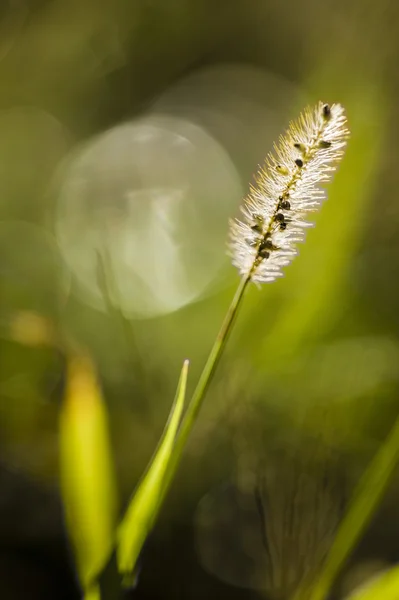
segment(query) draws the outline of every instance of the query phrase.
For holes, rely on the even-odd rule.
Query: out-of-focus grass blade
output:
[[[144,542],[152,528],[162,503],[166,490],[167,484],[166,475],[172,455],[176,436],[181,419],[185,398],[188,369],[188,361],[186,360],[183,365],[177,389],[174,403],[166,426],[158,447],[148,467],[146,472],[132,498],[118,531],[118,546],[117,550],[118,562],[118,568],[123,577],[124,585],[131,585],[134,580],[136,563]]]
[[[342,521],[324,565],[319,575],[311,587],[310,591],[305,587],[296,595],[295,600],[325,600],[336,577],[370,521],[389,483],[399,459],[399,419],[397,419],[389,435],[370,464],[359,483],[345,517]],[[396,597],[399,598],[399,589]],[[384,600],[388,598],[384,596]]]
[[[101,596],[100,589],[98,585],[94,584],[88,589],[85,592],[83,600],[101,600]]]
[[[397,600],[399,597],[399,567],[395,567],[384,572],[380,575],[372,578],[372,581],[364,585],[359,589],[355,590],[346,600]]]
[[[87,356],[75,355],[68,358],[67,385],[60,417],[60,474],[63,500],[68,533],[74,548],[80,581],[89,598],[96,598],[96,591],[92,584],[107,561],[112,551],[115,541],[117,501],[117,493],[108,428],[107,414],[91,360]]]

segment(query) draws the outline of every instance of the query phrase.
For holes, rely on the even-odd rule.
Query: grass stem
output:
[[[206,394],[208,388],[222,354],[240,306],[244,296],[245,291],[250,280],[250,276],[244,276],[241,280],[230,305],[202,372],[197,385],[189,402],[185,415],[184,415],[171,457],[167,474],[165,478],[165,483],[163,494],[167,493],[170,484],[176,472],[188,438],[192,430]]]

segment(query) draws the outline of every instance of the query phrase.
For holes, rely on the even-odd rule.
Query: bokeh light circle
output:
[[[105,309],[107,296],[129,316],[148,317],[173,311],[198,298],[217,276],[226,260],[226,241],[229,217],[236,209],[242,195],[241,183],[230,157],[217,141],[203,129],[181,118],[162,115],[151,115],[112,128],[80,148],[68,162],[61,176],[62,182],[57,208],[56,233],[63,255],[77,281],[77,292],[83,301],[99,309]]]

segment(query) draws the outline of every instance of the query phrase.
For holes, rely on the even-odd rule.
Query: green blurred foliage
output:
[[[60,413],[60,481],[67,531],[72,543],[80,582],[85,593],[90,594],[92,589],[96,587],[96,579],[112,554],[114,545],[117,519],[117,494],[112,453],[110,445],[107,414],[91,360],[86,356],[77,354],[68,357],[68,371],[65,398]]]
[[[210,142],[232,166],[243,191],[275,138],[306,102],[339,101],[346,106],[352,135],[347,155],[328,191],[328,199],[298,256],[282,280],[249,292],[162,516],[143,575],[143,590],[157,598],[172,597],[249,597],[250,591],[218,587],[217,572],[212,579],[201,569],[190,538],[194,512],[201,497],[228,479],[240,490],[249,488],[270,459],[278,470],[280,451],[295,455],[305,472],[310,448],[317,447],[314,457],[320,478],[325,475],[324,449],[333,450],[350,490],[391,425],[398,408],[399,281],[397,132],[399,3],[393,1],[319,1],[236,0],[214,3],[209,0],[137,1],[9,0],[0,6],[0,446],[3,472],[13,471],[28,489],[22,507],[13,510],[15,491],[8,483],[0,494],[0,540],[11,518],[17,525],[28,510],[29,525],[4,538],[2,551],[41,547],[49,537],[63,548],[63,531],[57,519],[58,449],[57,430],[59,404],[65,383],[65,363],[53,349],[25,345],[12,326],[21,310],[47,317],[69,337],[87,346],[97,366],[110,420],[113,449],[121,493],[126,504],[156,446],[168,414],[182,360],[190,357],[189,393],[200,372],[239,278],[226,258],[205,289],[195,290],[190,301],[179,309],[146,319],[122,313],[114,294],[106,312],[86,304],[57,239],[57,214],[66,168],[77,152],[105,130],[156,111],[202,128]],[[398,481],[394,481],[360,554],[392,560],[398,559]],[[207,228],[222,246],[229,230],[215,229],[210,207],[200,214],[205,226],[194,242],[207,249]],[[36,485],[50,496],[52,509],[44,516],[34,491]],[[155,263],[168,272],[159,238],[152,244]],[[212,178],[221,198],[230,181],[215,173]],[[231,201],[231,217],[238,213],[240,186]],[[222,545],[227,571],[230,565],[228,547]],[[180,237],[186,245],[194,235],[190,230]],[[164,561],[156,552],[168,547],[169,555]],[[209,249],[209,265],[213,265],[212,245]]]

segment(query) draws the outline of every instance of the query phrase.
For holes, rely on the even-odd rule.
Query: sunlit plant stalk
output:
[[[306,109],[296,122],[291,123],[287,132],[259,172],[242,207],[243,220],[231,222],[230,247],[233,260],[242,277],[182,420],[188,368],[188,360],[184,363],[173,407],[163,436],[146,472],[140,482],[114,538],[114,494],[116,490],[112,466],[106,414],[91,361],[75,349],[68,353],[69,376],[66,396],[61,414],[61,435],[63,495],[69,533],[74,542],[80,576],[87,600],[106,596],[97,580],[116,542],[117,550],[117,568],[124,584],[131,585],[142,546],[153,525],[177,468],[249,284],[271,282],[283,274],[282,267],[288,265],[296,254],[295,244],[304,240],[306,228],[312,225],[306,219],[307,213],[317,210],[326,195],[320,185],[328,181],[342,155],[349,133],[343,108],[338,104],[329,105],[320,103],[313,109]],[[399,425],[398,421],[361,480],[347,512],[339,527],[329,554],[317,578],[304,582],[294,595],[295,600],[325,600],[340,569],[364,530],[385,490],[398,458]],[[31,345],[48,344],[58,346],[51,328],[35,316],[23,314],[13,323],[12,332],[15,339]],[[365,592],[365,599],[378,598],[396,598],[396,571],[377,584],[377,591]],[[114,590],[106,593],[114,600]],[[104,476],[104,465],[108,465]]]
[[[219,332],[213,345],[196,387],[190,401],[185,414],[174,449],[177,458],[180,453],[183,449],[195,422],[202,403],[226,344],[230,332],[245,294],[245,292],[250,281],[250,276],[243,276],[235,293]]]
[[[151,530],[178,466],[184,450],[248,286],[251,281],[258,284],[274,281],[297,253],[296,244],[304,240],[306,228],[312,225],[306,219],[308,213],[316,211],[325,198],[325,191],[319,185],[328,182],[342,154],[349,134],[343,108],[338,104],[329,105],[320,103],[313,109],[306,109],[297,121],[291,123],[285,135],[281,137],[274,153],[268,156],[264,167],[259,170],[256,180],[242,206],[243,220],[232,221],[230,232],[230,254],[241,275],[241,280],[228,310],[182,421],[180,417],[183,410],[187,377],[188,361],[184,363],[174,405],[162,439],[146,472],[139,483],[116,533],[117,568],[122,579],[122,585],[130,585],[134,579],[138,558],[145,540]],[[86,400],[100,399],[95,378],[89,367],[80,370],[78,381],[86,382],[66,398],[65,407],[70,405],[79,407],[70,420],[63,423],[65,465],[62,471],[68,483],[63,501],[71,506],[71,512],[78,516],[95,504],[97,491],[90,476],[82,478],[83,484],[75,485],[76,476],[75,464],[87,462],[96,456],[96,448],[105,449],[106,425],[96,426],[93,432],[98,436],[101,432],[101,445],[94,435],[90,448],[81,443],[82,435],[78,439],[79,444],[73,444],[76,429],[79,433],[85,423],[82,403],[89,406]],[[92,532],[88,531],[86,539],[76,541],[77,550],[82,552],[88,546],[87,556],[81,559],[81,579],[88,592],[100,573],[95,573],[98,559],[93,543],[98,532],[94,527]],[[71,520],[70,534],[77,533]],[[103,554],[110,555],[108,546]],[[107,449],[108,458],[112,453]]]
[[[282,268],[290,263],[297,253],[295,244],[304,241],[306,228],[313,226],[306,219],[308,213],[316,211],[327,195],[320,185],[329,181],[338,161],[342,158],[349,132],[346,126],[346,116],[340,104],[327,105],[320,102],[314,109],[306,108],[298,120],[291,122],[285,135],[280,137],[279,144],[274,146],[275,154],[269,154],[256,176],[256,185],[252,186],[241,208],[244,219],[231,221],[230,240],[230,254],[242,277],[188,406],[176,440],[167,476],[166,488],[174,475],[186,443],[193,427],[248,286],[251,281],[259,284],[273,281],[282,274]]]

